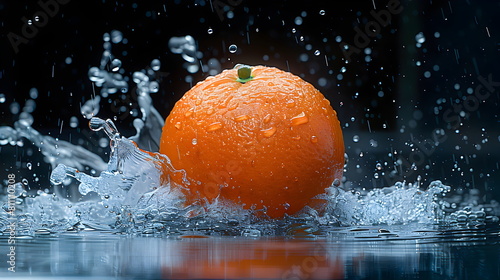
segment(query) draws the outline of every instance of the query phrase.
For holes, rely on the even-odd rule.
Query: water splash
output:
[[[129,88],[121,60],[111,53],[112,44],[123,42],[123,33],[116,31],[104,35],[104,48],[99,67],[91,67],[88,78],[101,88],[100,94],[84,103],[81,108],[82,115],[90,121],[90,129],[106,134],[109,140],[111,152],[107,164],[97,155],[77,145],[41,134],[31,126],[35,121],[30,113],[36,108],[34,101],[19,116],[13,127],[0,126],[0,145],[13,145],[22,146],[25,140],[38,147],[53,169],[50,179],[54,191],[39,191],[36,197],[27,197],[22,183],[16,184],[17,226],[19,235],[29,235],[68,231],[76,231],[90,228],[118,232],[149,234],[181,234],[186,231],[214,235],[241,235],[251,237],[266,235],[311,235],[322,227],[332,225],[390,225],[415,223],[428,224],[445,223],[465,225],[474,225],[498,221],[500,205],[495,202],[479,204],[472,195],[467,199],[462,196],[446,199],[451,188],[436,180],[425,189],[420,188],[420,184],[398,183],[390,187],[363,192],[343,191],[337,182],[322,196],[327,202],[325,211],[319,212],[307,207],[296,217],[286,217],[280,221],[267,220],[263,209],[244,210],[239,206],[220,199],[209,205],[185,205],[183,195],[169,183],[171,176],[179,176],[189,185],[183,170],[175,170],[166,156],[157,153],[161,131],[164,123],[163,118],[153,105],[151,95],[159,91],[158,72],[162,66],[158,59],[153,59],[148,67],[132,74],[132,80],[136,85],[137,103],[141,114],[132,121],[137,133],[128,138],[122,136],[113,122],[95,117],[99,112],[100,102],[111,94],[128,92]],[[195,64],[198,68],[199,56],[193,36],[173,37],[168,44],[172,52],[181,54],[188,65],[187,70],[193,74]],[[71,182],[76,182],[78,194],[76,201],[67,199],[54,190],[70,186]],[[210,74],[220,73],[220,63],[215,59],[210,59],[207,66]],[[8,215],[4,211],[0,215],[0,232],[8,226]],[[303,123],[304,116],[298,115],[297,125]],[[88,167],[95,176],[83,173]]]

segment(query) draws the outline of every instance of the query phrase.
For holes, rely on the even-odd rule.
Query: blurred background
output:
[[[500,1],[412,1],[408,0],[326,1],[253,1],[239,0],[141,1],[74,0],[11,1],[1,0],[0,5],[0,126],[12,126],[24,108],[33,112],[33,128],[44,134],[79,145],[99,155],[107,162],[109,148],[102,133],[91,132],[80,108],[101,91],[89,78],[89,68],[100,66],[105,33],[123,37],[111,46],[113,55],[121,61],[121,74],[128,83],[128,91],[109,94],[100,101],[98,117],[114,118],[119,131],[126,137],[136,134],[131,122],[140,114],[132,80],[133,72],[149,67],[152,59],[158,59],[162,65],[155,75],[161,87],[152,95],[154,105],[165,119],[177,100],[194,84],[210,75],[239,63],[274,66],[298,75],[318,88],[331,102],[342,124],[348,161],[344,181],[344,187],[366,189],[391,185],[397,181],[416,182],[425,187],[433,180],[440,180],[450,185],[456,193],[475,188],[486,200],[500,197],[499,147],[500,137],[499,109],[500,75],[498,60],[500,48]],[[7,179],[7,174],[14,173],[18,179],[24,178],[29,190],[48,189],[51,168],[36,147],[27,141],[21,146],[1,145],[0,178]],[[190,35],[196,49],[192,58],[182,56],[168,45],[172,37],[184,37]]]

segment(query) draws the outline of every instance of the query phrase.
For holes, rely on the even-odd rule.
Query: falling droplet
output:
[[[276,132],[277,129],[274,127],[270,127],[270,128],[262,130],[261,131],[264,137],[269,137],[273,136]]]
[[[222,123],[220,122],[216,122],[211,124],[207,127],[207,130],[208,132],[215,131],[222,128]]]
[[[150,64],[150,65],[152,69],[152,70],[157,71],[160,69],[161,65],[161,63],[159,59],[153,59]]]
[[[250,117],[247,115],[241,115],[236,117],[233,119],[237,122],[240,122],[246,120],[248,120]]]
[[[310,139],[312,143],[317,143],[318,141],[318,140],[317,136],[311,136],[311,139]]]
[[[236,45],[234,44],[233,44],[229,46],[229,52],[231,53],[235,53],[237,50],[238,49]]]
[[[302,124],[308,123],[308,118],[305,114],[304,112],[303,112],[298,115],[294,117],[291,119],[292,125],[296,126]]]

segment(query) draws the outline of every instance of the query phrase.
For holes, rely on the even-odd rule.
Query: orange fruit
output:
[[[186,198],[186,203],[211,203],[217,198],[242,205],[246,209],[265,209],[265,213],[272,218],[280,218],[286,214],[294,214],[306,206],[319,207],[314,197],[323,193],[336,180],[341,181],[344,161],[344,145],[339,121],[328,100],[315,87],[296,76],[273,67],[255,66],[237,66],[236,69],[226,70],[199,83],[189,90],[176,104],[167,118],[161,136],[160,153],[168,156],[174,169],[185,169],[189,184],[175,176],[171,178],[172,187],[179,187]]]

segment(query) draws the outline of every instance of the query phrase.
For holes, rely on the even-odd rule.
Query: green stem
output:
[[[238,67],[238,77],[237,81],[241,83],[244,83],[249,81],[253,79],[253,76],[251,76],[252,69],[250,66],[246,65],[240,65],[242,66]]]

